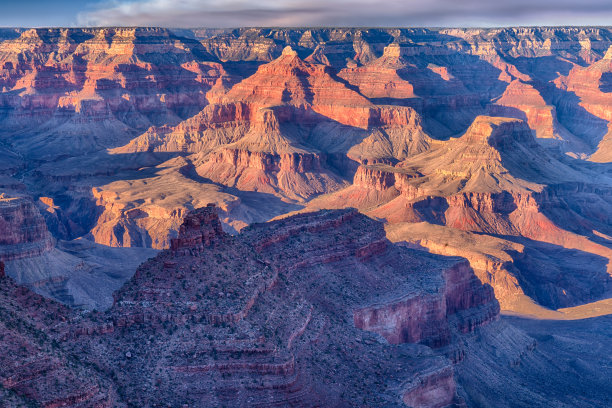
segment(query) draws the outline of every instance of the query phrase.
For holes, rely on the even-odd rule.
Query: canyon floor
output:
[[[8,406],[312,406],[515,407],[519,406],[600,407],[612,404],[610,319],[612,307],[612,30],[604,27],[569,27],[465,29],[240,28],[225,29],[107,28],[0,29],[0,245],[2,326],[0,359],[11,367],[0,375],[0,395]]]

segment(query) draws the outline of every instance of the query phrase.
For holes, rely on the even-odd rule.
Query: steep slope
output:
[[[115,294],[115,305],[105,314],[81,322],[70,347],[105,370],[115,371],[129,402],[136,405],[164,404],[197,406],[350,405],[420,406],[443,407],[457,401],[452,367],[446,359],[433,355],[430,349],[448,345],[454,336],[469,332],[496,319],[499,308],[490,287],[481,285],[464,260],[443,258],[393,246],[385,239],[382,225],[351,210],[321,212],[248,227],[235,238],[223,233],[214,205],[189,213],[170,249],[142,265],[131,281]],[[126,363],[120,371],[116,369],[122,360]]]
[[[586,319],[568,322],[528,318],[505,318],[474,335],[466,336],[466,356],[456,367],[457,382],[460,386],[460,393],[468,406],[490,405],[507,408],[520,406],[543,407],[553,406],[567,408],[580,406],[595,408],[606,404],[610,397],[609,377],[610,373],[608,353],[610,346],[610,316]]]
[[[414,87],[407,81],[402,78],[398,72],[399,66],[393,56],[399,56],[399,47],[396,44],[387,46],[382,57],[366,65],[346,68],[339,72],[338,76],[344,79],[352,85],[356,86],[363,95],[370,99],[377,98],[406,99],[415,98]]]
[[[202,182],[213,182],[229,188],[259,193],[262,199],[272,194],[286,202],[303,202],[317,195],[340,189],[348,184],[344,175],[353,173],[356,162],[400,160],[412,154],[428,149],[431,141],[422,129],[418,115],[411,107],[377,106],[337,78],[329,67],[304,61],[288,46],[278,58],[259,67],[256,73],[237,84],[216,104],[209,105],[196,115],[172,128],[153,128],[123,147],[111,150],[111,155],[128,155],[151,151],[157,154],[193,154],[185,159],[195,167],[194,175]],[[144,237],[144,241],[138,243],[139,238],[126,240],[98,239],[102,235],[108,236],[118,223],[127,225],[132,222],[123,218],[106,226],[95,227],[94,234],[98,242],[120,245],[151,245],[156,248],[167,247],[167,239],[160,236],[161,228],[176,230],[177,224],[160,223],[144,215],[148,220],[138,223],[144,232],[129,235]],[[268,219],[260,216],[234,219],[231,213],[227,222],[238,228],[251,221]],[[210,195],[204,199],[217,202],[226,209],[223,196],[214,201]],[[119,199],[129,206],[137,206],[126,196]],[[123,194],[111,185],[102,189]],[[177,214],[179,207],[164,209]],[[106,223],[107,215],[100,220]],[[150,243],[147,234],[154,238]]]
[[[603,58],[586,66],[576,65],[564,76],[560,76],[554,80],[555,85],[559,90],[567,92],[577,100],[572,104],[566,103],[564,115],[568,116],[569,129],[581,137],[596,151],[598,144],[605,136],[609,124],[612,119],[612,112],[610,108],[611,98],[609,80],[612,70],[612,48],[608,48]]]
[[[562,151],[579,152],[590,152],[588,144],[573,135],[558,122],[555,106],[547,104],[539,92],[530,84],[515,78],[508,86],[502,95],[494,101],[489,110],[492,116],[505,116],[523,119],[534,132],[539,143],[546,147],[559,147]]]
[[[510,254],[524,253],[524,246],[520,244],[494,237],[476,234],[449,227],[423,222],[419,223],[401,223],[387,224],[385,228],[389,239],[394,242],[435,253],[450,256],[462,256],[469,260],[471,266],[481,281],[490,283],[493,288],[502,309],[519,311],[523,303],[531,303],[521,287],[522,280],[519,271],[514,264],[514,259]]]
[[[237,150],[250,150],[280,154],[297,151],[320,155],[320,148],[335,145],[336,149],[324,149],[327,154],[343,153],[368,136],[367,130],[372,127],[379,128],[392,146],[396,157],[400,159],[415,151],[421,151],[427,147],[428,137],[423,133],[415,113],[410,108],[398,107],[375,106],[369,100],[340,81],[329,67],[304,61],[288,46],[279,58],[258,68],[256,73],[233,87],[223,99],[223,103],[209,106],[197,115],[172,129],[148,132],[115,152],[157,151],[208,152],[218,146],[229,144],[226,149]],[[385,135],[386,130],[397,133],[392,135]],[[395,129],[400,129],[405,133],[401,135]],[[348,132],[343,138],[341,132]]]
[[[486,251],[495,258],[507,261],[484,262],[485,272],[478,277],[492,284],[505,307],[516,308],[521,305],[515,301],[525,293],[541,305],[556,308],[597,300],[609,292],[612,252],[609,239],[610,229],[610,181],[605,175],[572,167],[553,158],[535,140],[530,129],[521,120],[500,118],[479,117],[464,135],[428,152],[414,156],[395,166],[365,166],[359,170],[352,186],[336,193],[318,198],[309,203],[310,208],[339,208],[349,205],[356,205],[367,214],[394,222],[426,222],[481,234],[492,234],[509,240],[505,245],[507,254],[501,257]],[[469,254],[436,233],[426,246],[436,252],[451,255],[463,255],[472,259],[474,269],[482,270],[482,257]],[[535,265],[547,265],[545,274]],[[579,267],[588,259],[589,268]],[[499,265],[509,262],[500,272]],[[570,259],[584,259],[576,264]],[[406,240],[415,242],[408,233]],[[563,272],[562,261],[568,269]]]
[[[224,233],[214,205],[189,212],[170,248],[142,265],[133,278],[115,294],[114,307],[103,313],[77,314],[14,284],[4,273],[4,264],[0,262],[0,344],[5,348],[0,396],[10,405],[125,407],[156,405],[205,407],[238,406],[338,406],[441,407],[475,405],[485,396],[505,407],[531,401],[533,406],[592,407],[610,396],[603,383],[581,381],[581,387],[573,388],[571,374],[550,376],[546,381],[532,381],[560,368],[581,374],[595,373],[591,352],[587,361],[554,361],[553,354],[572,355],[588,331],[567,327],[563,336],[551,336],[539,321],[537,331],[522,323],[539,341],[498,318],[499,306],[490,287],[480,283],[464,259],[442,257],[388,243],[381,224],[352,210],[322,211],[251,226],[235,237]],[[607,331],[592,326],[588,332],[605,348]]]
[[[465,134],[458,138],[451,140],[437,151],[411,158],[400,165],[401,167],[416,168],[425,175],[425,179],[419,182],[419,188],[424,191],[445,194],[493,192],[521,192],[541,190],[543,185],[556,183],[561,180],[568,182],[577,182],[583,179],[581,174],[556,160],[539,147],[530,130],[521,120],[481,116],[476,118]]]
[[[42,215],[28,196],[3,195],[0,199],[0,227],[2,231],[2,238],[0,242],[0,259],[3,263],[3,271],[19,283],[27,286],[38,293],[71,306],[102,309],[110,307],[112,300],[111,294],[130,278],[139,264],[150,257],[155,255],[155,251],[140,248],[114,249],[106,248],[81,240],[56,243],[49,232]]]
[[[66,320],[72,316],[71,312],[62,306],[37,295],[25,288],[17,286],[12,279],[4,275],[4,263],[0,262],[0,345],[3,351],[0,355],[0,362],[3,368],[0,374],[0,396],[3,406],[12,407],[30,406],[59,407],[79,407],[92,406],[108,408],[116,406],[117,396],[116,391],[110,380],[96,370],[81,363],[78,359],[60,349],[59,344],[61,337],[66,331]]]
[[[169,30],[140,28],[68,29],[27,29],[17,38],[4,41],[0,44],[0,104],[6,113],[2,118],[2,138],[7,140],[20,152],[33,159],[51,159],[68,154],[79,154],[121,145],[150,126],[179,122],[207,104],[206,93],[216,85],[222,86],[227,77],[221,65],[202,61],[205,54],[197,49],[197,43],[176,37]]]
[[[598,145],[596,150],[589,158],[590,162],[591,161],[602,163],[608,163],[612,162],[612,133],[610,130],[610,126],[609,124],[608,131],[602,138]]]
[[[2,238],[0,240],[0,260],[7,261],[40,255],[51,250],[54,245],[53,240],[47,229],[44,221],[34,203],[26,197],[18,195],[2,193],[0,197],[0,229]]]
[[[590,301],[606,295],[605,288],[609,283],[605,274],[607,259],[579,251],[568,250],[557,246],[550,246],[534,241],[524,241],[506,237],[493,236],[469,232],[450,227],[422,222],[420,223],[395,223],[386,225],[387,235],[391,241],[441,255],[462,256],[469,260],[471,266],[480,280],[491,284],[502,309],[541,318],[560,318],[566,316],[566,309],[551,310],[570,304],[579,304],[578,308],[601,310],[601,314],[606,314],[606,308],[598,308],[597,303]],[[604,290],[598,285],[603,282]]]
[[[470,233],[494,235],[509,247],[524,246],[523,255],[512,254],[515,275],[539,277],[519,284],[526,294],[551,307],[567,306],[604,295],[609,267],[610,211],[608,104],[611,32],[608,28],[570,27],[459,29],[252,28],[225,30],[175,30],[139,28],[0,29],[0,99],[2,187],[41,198],[36,202],[55,238],[66,239],[88,236],[105,245],[167,247],[179,228],[183,214],[210,201],[219,204],[224,227],[232,232],[307,205],[311,208],[356,206],[368,214],[392,221],[426,222]],[[483,114],[523,118],[529,128],[509,120],[479,118]],[[561,145],[561,153],[537,147]],[[563,274],[564,263],[572,273]]]

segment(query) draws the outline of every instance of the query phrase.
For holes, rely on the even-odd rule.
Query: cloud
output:
[[[99,4],[92,10],[78,14],[78,24],[88,26],[153,26],[176,27],[231,27],[254,26],[485,26],[508,25],[608,25],[612,19],[612,3],[608,0],[508,0],[501,2],[490,0],[378,0],[260,0],[256,1],[232,0],[115,0]]]

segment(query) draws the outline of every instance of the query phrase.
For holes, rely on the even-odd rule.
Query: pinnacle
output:
[[[287,46],[283,49],[282,54],[284,56],[297,56],[297,52],[290,46]]]

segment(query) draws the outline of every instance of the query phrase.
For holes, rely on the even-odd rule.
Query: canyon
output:
[[[0,262],[0,320],[6,370],[0,375],[0,395],[8,406],[39,404],[46,407],[213,406],[367,406],[456,407],[477,405],[484,400],[498,401],[498,395],[504,395],[498,406],[516,406],[529,401],[534,406],[594,406],[606,397],[605,378],[611,367],[595,353],[576,367],[576,360],[555,361],[553,353],[572,354],[583,330],[557,341],[546,332],[531,334],[500,317],[500,308],[491,285],[481,283],[466,259],[436,255],[387,241],[383,224],[352,209],[318,211],[248,226],[238,236],[225,233],[213,203],[188,213],[170,247],[139,266],[134,275],[113,296],[113,305],[106,310],[82,313],[36,294],[4,274],[5,264]],[[546,383],[524,383],[525,378],[535,378],[560,368],[585,373],[604,372],[603,376],[576,389],[573,375],[554,376]],[[608,336],[597,327],[599,345],[609,348]],[[523,392],[505,393],[509,383]]]
[[[579,350],[589,329],[599,350],[608,350],[612,289],[612,89],[612,29],[580,27],[462,29],[308,28],[179,29],[175,28],[45,28],[0,30],[0,277],[4,358],[12,368],[0,378],[0,397],[14,407],[35,403],[45,406],[414,406],[599,406],[611,397],[609,359]],[[573,382],[559,370],[597,378],[592,384]]]

